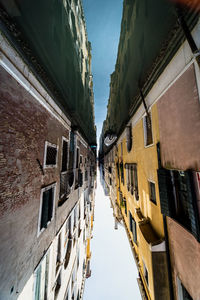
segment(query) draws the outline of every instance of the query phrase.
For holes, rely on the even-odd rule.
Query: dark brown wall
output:
[[[59,192],[59,183],[61,164],[61,154],[62,136],[68,138],[69,134],[68,130],[41,105],[1,67],[0,69],[0,130],[1,134],[0,149],[0,234],[1,238],[0,249],[0,299],[15,299],[17,296],[16,291],[20,292],[26,282],[33,272],[36,266],[53,239],[57,231],[63,223],[74,203],[79,197],[76,191],[62,207],[57,208],[57,204]],[[56,193],[56,207],[54,220],[50,223],[47,229],[37,238],[37,234],[40,200],[41,188],[54,182],[57,182]],[[58,168],[44,169],[44,177],[38,165],[37,158],[43,166],[44,152],[44,148],[46,140],[59,146],[58,155]],[[14,290],[11,296],[9,292],[14,285]]]
[[[167,223],[169,239],[170,255],[173,274],[173,281],[175,293],[177,293],[176,279],[177,275],[181,281],[192,297],[194,299],[200,299],[200,271],[199,273],[200,267],[200,245],[193,236],[185,229],[171,218],[167,217]]]
[[[190,168],[196,170],[200,170],[200,117],[200,105],[196,82],[194,66],[192,65],[169,89],[161,98],[157,103],[158,108],[159,124],[161,148],[161,155],[163,167],[185,170]]]

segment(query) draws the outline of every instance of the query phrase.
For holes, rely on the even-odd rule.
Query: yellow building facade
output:
[[[143,299],[170,299],[169,292],[169,288],[164,228],[163,219],[160,208],[160,204],[157,173],[158,165],[157,145],[159,141],[158,116],[157,109],[157,105],[154,104],[148,117],[145,114],[140,118],[133,117],[117,142],[117,153],[115,157],[117,180],[117,201],[121,209],[125,225],[136,261],[138,268],[140,277],[138,281]]]

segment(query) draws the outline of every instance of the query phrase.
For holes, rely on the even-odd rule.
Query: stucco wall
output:
[[[184,73],[167,91],[160,99],[157,104],[158,110],[159,124],[161,148],[161,155],[163,167],[185,170],[191,168],[195,170],[200,170],[200,157],[199,153],[200,143],[200,105],[195,73],[194,66],[193,64]]]
[[[178,276],[181,281],[194,300],[200,300],[200,284],[199,286],[200,279],[200,245],[193,236],[185,229],[171,218],[167,217],[167,223],[169,239],[170,255],[173,274],[173,281],[175,293],[177,294],[177,290],[176,281]]]

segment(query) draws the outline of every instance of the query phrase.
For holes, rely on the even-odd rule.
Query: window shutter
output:
[[[193,176],[192,171],[188,170],[190,171],[185,172],[185,175],[187,187],[187,193],[188,209],[188,213],[191,224],[191,232],[200,243],[200,225],[199,221],[198,212],[197,201],[196,196],[194,191],[195,191],[193,180]]]
[[[135,243],[137,244],[137,232],[136,223],[134,219],[132,217],[133,227],[132,225],[133,229],[133,238]]]
[[[157,170],[158,180],[159,189],[160,201],[161,209],[161,213],[166,216],[172,216],[172,212],[171,208],[169,195],[168,190],[170,188],[172,192],[172,185],[169,185],[170,179],[171,181],[170,171],[165,169],[161,169],[163,168]],[[172,201],[174,200],[172,199],[171,199]]]
[[[67,142],[63,140],[63,144],[62,155],[62,172],[66,171],[67,169],[68,152],[68,144]]]

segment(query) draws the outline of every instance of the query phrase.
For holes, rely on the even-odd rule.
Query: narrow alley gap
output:
[[[85,282],[84,300],[99,300],[118,299],[116,300],[132,299],[139,300],[141,298],[137,282],[138,273],[124,227],[119,224],[117,230],[114,229],[115,225],[115,220],[113,216],[113,210],[111,206],[109,197],[105,195],[103,187],[100,178],[100,172],[98,168],[97,173],[97,186],[95,200],[95,211],[94,220],[93,237],[91,241],[91,250],[92,254],[91,261],[91,267],[92,273],[90,278]]]

